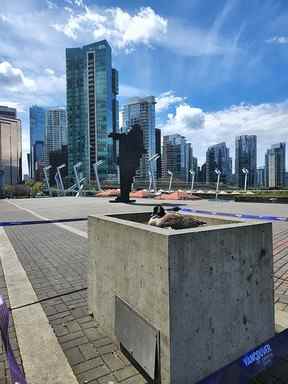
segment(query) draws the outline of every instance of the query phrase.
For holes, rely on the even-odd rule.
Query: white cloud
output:
[[[57,9],[58,7],[55,3],[50,0],[46,0],[48,8],[51,9]]]
[[[84,1],[82,0],[74,0],[75,5],[79,6],[80,7],[84,7]]]
[[[35,81],[25,76],[22,70],[13,66],[12,64],[7,61],[4,61],[0,63],[0,83],[2,87],[12,91],[20,89],[24,87],[31,90],[35,89]]]
[[[157,101],[156,108],[156,112],[161,112],[166,110],[170,108],[169,107],[173,105],[178,104],[184,101],[185,99],[184,97],[176,96],[172,90],[160,94],[160,96],[156,98],[156,103]]]
[[[1,20],[4,24],[4,22],[8,22],[10,20],[4,15],[0,14],[0,22]]]
[[[108,39],[116,48],[123,49],[131,49],[137,44],[144,44],[149,45],[158,40],[166,33],[168,21],[159,15],[150,7],[143,7],[136,14],[131,14],[118,7],[114,8],[108,8],[100,10],[93,9],[85,6],[84,11],[77,14],[72,13],[67,21],[61,24],[57,23],[53,25],[56,30],[62,32],[68,37],[74,40],[78,40],[85,36],[85,41],[89,35],[95,39]]]
[[[164,133],[168,134],[179,133],[185,136],[192,136],[192,131],[202,129],[204,128],[205,118],[205,113],[199,108],[195,108],[185,103],[176,107],[175,114],[169,113],[168,118],[165,124],[162,128]]]
[[[288,44],[288,37],[286,36],[275,36],[270,39],[266,40],[267,43],[282,44]]]
[[[45,70],[45,74],[46,73],[51,76],[54,76],[55,75],[55,71],[54,70],[50,68],[46,68]]]
[[[205,154],[208,146],[218,143],[224,140],[231,149],[232,158],[234,155],[234,151],[235,137],[239,135],[252,134],[257,135],[258,147],[258,161],[259,165],[263,164],[265,151],[271,144],[283,141],[287,141],[288,133],[288,100],[280,103],[266,103],[255,105],[240,104],[227,109],[213,112],[205,112],[199,108],[195,108],[187,104],[183,104],[177,107],[174,114],[169,114],[166,122],[161,126],[163,135],[168,134],[179,133],[187,138],[192,143],[195,154],[199,156],[201,162],[205,162]]]

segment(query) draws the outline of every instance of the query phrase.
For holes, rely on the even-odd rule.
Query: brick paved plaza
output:
[[[0,201],[0,220],[2,227],[4,222],[23,222],[19,225],[3,226],[5,232],[37,296],[60,345],[79,383],[103,384],[107,383],[140,384],[146,382],[129,363],[93,318],[88,315],[87,303],[87,221],[77,221],[95,213],[110,213],[151,211],[154,204],[153,200],[138,200],[135,205],[110,204],[108,199],[84,198],[68,198],[50,198],[22,200]],[[273,222],[275,302],[278,310],[288,311],[288,222]],[[193,208],[232,213],[246,213],[260,215],[288,216],[288,209],[285,205],[203,201],[177,203]],[[0,384],[10,384],[5,355],[2,345],[0,343]],[[10,335],[17,359],[21,362],[21,351],[18,346],[14,327],[11,323]],[[0,291],[9,304],[4,272],[0,263]],[[46,219],[74,219],[74,221],[59,224],[45,223]],[[30,304],[27,308],[33,313],[33,304],[24,302]],[[40,224],[30,223],[38,220],[45,222]],[[11,312],[21,311],[21,307]],[[275,380],[270,382],[288,382]],[[172,206],[178,202],[170,202]],[[78,291],[71,295],[70,291]]]

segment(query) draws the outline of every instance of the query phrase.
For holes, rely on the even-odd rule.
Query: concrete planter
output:
[[[146,214],[139,214],[89,217],[89,266],[88,285],[89,307],[102,327],[114,338],[118,340],[124,348],[153,380],[166,384],[193,384],[225,365],[274,335],[273,283],[272,274],[272,223],[242,223],[204,217],[208,225],[194,229],[180,230],[161,229],[142,224],[149,218]]]

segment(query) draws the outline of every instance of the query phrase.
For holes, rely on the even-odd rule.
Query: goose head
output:
[[[150,219],[148,223],[149,225],[158,226],[160,221],[166,214],[166,213],[163,207],[161,206],[155,206],[151,215]]]

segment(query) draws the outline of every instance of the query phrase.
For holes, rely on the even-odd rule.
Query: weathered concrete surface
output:
[[[163,361],[161,366],[163,383],[170,383],[170,371],[169,367],[170,355],[169,326],[169,285],[168,260],[167,255],[168,249],[167,234],[160,229],[147,226],[143,224],[136,224],[127,222],[127,225],[123,225],[123,221],[115,218],[107,218],[89,217],[88,233],[89,253],[88,278],[88,305],[100,324],[110,335],[114,337],[115,305],[115,293],[119,295],[148,320],[157,329],[161,329],[161,354]]]
[[[89,234],[88,301],[89,307],[99,322],[110,334],[114,335],[115,295],[119,296],[127,302],[156,328],[160,330],[161,338],[161,373],[162,383],[192,384],[274,335],[272,244],[272,228],[270,223],[230,224],[179,231],[165,230],[106,216],[91,216],[89,220]]]
[[[190,233],[176,234],[169,237],[170,277],[170,321],[171,359],[173,363],[171,369],[172,383],[193,383],[232,361],[274,335],[273,281],[272,274],[272,241],[271,224],[231,225],[206,229],[199,229]]]

